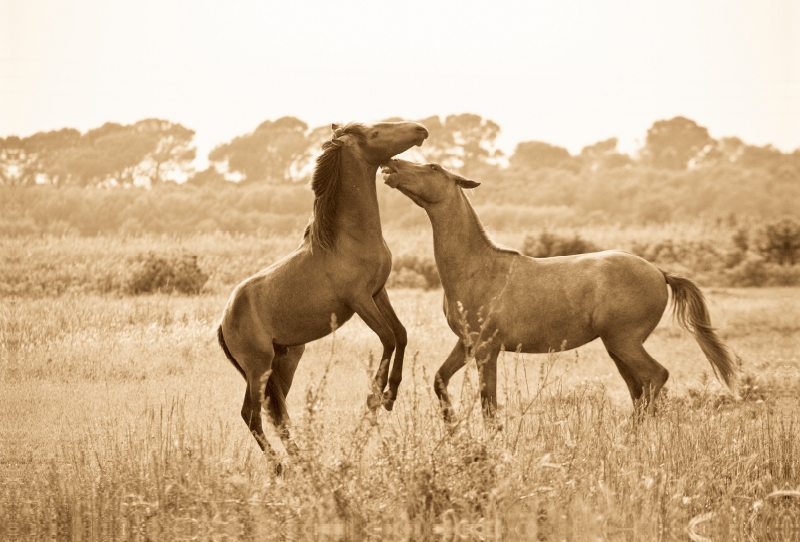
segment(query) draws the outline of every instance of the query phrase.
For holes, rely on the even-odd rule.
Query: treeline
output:
[[[329,126],[311,128],[299,119],[289,117],[261,123],[254,131],[217,146],[208,156],[211,166],[200,172],[192,171],[194,131],[166,120],[148,119],[129,125],[110,123],[82,134],[73,128],[0,139],[0,234],[190,233],[199,231],[284,232],[301,229],[310,215],[312,194],[305,186],[321,143],[330,136]],[[693,220],[757,221],[796,213],[800,206],[800,150],[784,154],[771,146],[750,146],[737,138],[711,139],[707,129],[682,116],[653,123],[642,147],[634,156],[619,152],[614,138],[588,146],[575,156],[562,147],[535,141],[522,141],[508,157],[495,148],[499,125],[472,113],[422,119],[431,135],[421,148],[415,148],[416,159],[441,163],[483,183],[471,196],[485,224],[495,230],[530,230],[550,225],[631,224]],[[428,221],[408,199],[383,187],[379,192],[384,220],[388,227],[416,227]]]
[[[632,225],[703,220],[722,221],[731,225],[756,223],[786,215],[797,215],[800,208],[800,182],[793,177],[764,170],[737,169],[728,165],[690,170],[660,170],[640,165],[629,169],[572,172],[547,168],[531,172],[505,171],[503,175],[488,179],[476,175],[483,183],[470,196],[486,226],[495,231],[531,231],[547,227],[613,224]],[[141,188],[54,187],[46,185],[0,187],[0,235],[12,236],[32,234],[77,235],[162,233],[175,234],[222,231],[265,234],[298,231],[305,225],[311,213],[313,194],[304,183],[283,184],[266,187],[259,183],[220,182],[206,185],[166,183],[153,189]],[[380,184],[378,193],[384,227],[398,229],[427,227],[428,217],[406,197]]]

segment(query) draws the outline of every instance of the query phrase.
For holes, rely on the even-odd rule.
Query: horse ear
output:
[[[467,179],[459,175],[458,174],[455,178],[456,183],[463,188],[470,189],[478,187],[482,183]]]
[[[332,133],[332,138],[336,139],[343,135],[344,130],[340,125],[336,123],[332,123],[331,125]]]
[[[345,134],[340,136],[339,136],[334,139],[335,143],[339,144],[339,146],[343,145],[348,147],[354,145],[355,141],[351,134]]]

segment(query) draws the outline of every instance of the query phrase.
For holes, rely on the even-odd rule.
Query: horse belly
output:
[[[353,312],[340,301],[323,272],[309,265],[298,255],[294,255],[250,278],[235,290],[227,312],[238,325],[251,330],[248,334],[252,336],[257,334],[260,343],[271,336],[271,342],[287,346],[304,344],[325,336],[351,318]]]
[[[284,345],[293,345],[304,344],[326,336],[350,319],[354,312],[333,296],[317,291],[317,295],[299,295],[293,298],[289,297],[282,303],[273,305],[270,317],[274,331],[274,342]]]
[[[558,316],[547,319],[540,318],[511,322],[499,330],[498,336],[508,351],[520,349],[522,353],[546,353],[550,351],[571,350],[594,340],[598,336],[585,319],[577,315],[572,315],[576,318],[572,320]]]

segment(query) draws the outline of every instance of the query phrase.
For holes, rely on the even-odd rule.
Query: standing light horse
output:
[[[297,449],[289,436],[286,398],[306,343],[328,335],[336,325],[341,325],[356,313],[381,339],[383,353],[368,403],[373,410],[381,404],[391,411],[401,381],[406,332],[393,310],[384,286],[391,269],[391,254],[382,236],[375,181],[378,167],[395,155],[422,144],[428,133],[424,126],[410,121],[370,124],[351,123],[343,127],[334,124],[332,138],[324,143],[312,176],[311,186],[315,194],[313,214],[301,244],[295,251],[244,281],[235,288],[224,311],[218,331],[219,342],[227,357],[245,378],[247,385],[241,415],[263,451],[269,448],[262,426],[261,409],[264,404],[288,452],[293,454]],[[395,354],[390,377],[390,357]]]
[[[402,192],[425,210],[432,222],[435,258],[444,290],[444,312],[449,325],[459,339],[452,352],[436,374],[434,385],[446,421],[451,421],[454,415],[447,388],[450,377],[473,357],[478,361],[482,408],[486,417],[493,417],[496,407],[496,371],[498,354],[504,345],[526,353],[542,353],[563,348],[572,349],[600,337],[626,383],[635,407],[651,406],[668,378],[668,371],[647,353],[642,344],[659,322],[668,303],[667,284],[672,289],[674,310],[679,323],[693,334],[718,377],[730,388],[735,384],[736,371],[728,351],[713,331],[703,295],[693,281],[660,270],[642,258],[616,250],[568,257],[531,258],[495,244],[488,236],[462,188],[474,188],[480,184],[448,171],[436,164],[418,164],[395,159],[383,166],[385,183]]]

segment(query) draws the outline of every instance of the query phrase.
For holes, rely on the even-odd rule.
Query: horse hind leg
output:
[[[304,345],[285,347],[276,345],[271,374],[265,388],[266,408],[270,418],[289,455],[295,455],[298,450],[297,446],[291,438],[289,429],[290,421],[286,404],[286,397],[291,387],[296,369],[305,348]]]
[[[635,408],[647,408],[650,413],[654,412],[655,402],[661,390],[668,379],[669,371],[648,354],[639,340],[610,340],[603,338],[604,345],[617,366],[619,371],[627,385]]]
[[[272,363],[274,356],[274,350],[270,348],[259,356],[240,356],[237,360],[242,368],[247,382],[247,387],[241,413],[242,417],[262,450],[266,452],[273,452],[264,433],[261,418],[261,411],[265,398],[265,389],[271,374]]]

